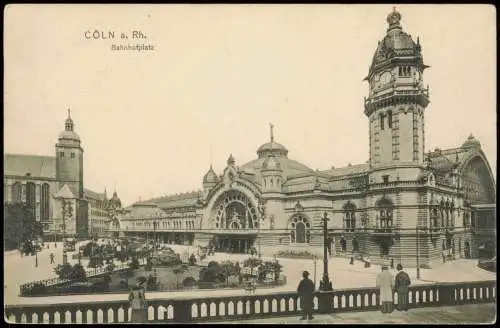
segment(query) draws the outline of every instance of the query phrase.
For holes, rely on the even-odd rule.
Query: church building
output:
[[[238,164],[231,154],[224,169],[217,173],[211,165],[202,180],[202,190],[141,201],[127,208],[127,213],[119,217],[113,228],[116,233],[141,236],[153,236],[165,243],[215,245],[220,251],[247,252],[253,246],[263,254],[270,255],[286,250],[322,253],[324,242],[338,256],[344,248],[346,253],[370,257],[374,263],[390,260],[414,267],[418,258],[422,267],[432,267],[441,263],[443,253],[452,258],[481,256],[481,250],[490,250],[483,255],[490,256],[496,248],[496,227],[495,223],[496,193],[494,177],[480,144],[472,135],[456,148],[425,152],[425,113],[430,100],[430,88],[424,84],[424,73],[429,67],[424,62],[419,37],[415,40],[402,29],[400,13],[394,10],[387,17],[387,32],[376,48],[365,82],[369,84],[369,92],[364,101],[364,112],[369,123],[369,160],[362,164],[324,170],[314,170],[291,158],[287,148],[275,140],[272,127],[269,141],[257,148],[257,158],[247,163]],[[328,237],[325,241],[322,226],[325,212],[328,218]]]
[[[74,129],[74,123],[68,109],[68,116],[65,122],[64,130],[59,134],[55,149],[55,156],[47,156],[16,154],[4,154],[4,203],[23,203],[33,210],[36,221],[41,222],[43,226],[45,239],[59,239],[65,236],[107,235],[109,226],[115,212],[121,208],[121,203],[115,191],[112,198],[108,200],[106,194],[98,193],[85,188],[83,177],[84,170],[83,159],[84,152],[80,138]]]

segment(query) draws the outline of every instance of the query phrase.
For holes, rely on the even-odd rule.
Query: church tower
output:
[[[425,145],[424,128],[424,114],[429,101],[429,91],[428,86],[424,88],[422,76],[425,69],[429,67],[423,63],[422,50],[418,36],[415,43],[410,35],[404,32],[400,23],[402,15],[394,9],[387,17],[388,26],[386,36],[379,42],[370,67],[368,75],[365,79],[369,84],[369,95],[365,100],[365,113],[369,119],[370,166],[375,169],[382,169],[395,166],[418,167],[423,166]]]
[[[83,182],[83,149],[81,145],[80,137],[74,132],[74,123],[70,115],[70,111],[68,108],[68,116],[65,122],[65,129],[59,134],[57,144],[55,145],[56,157],[56,179],[58,183],[58,189],[61,189],[65,185],[67,185],[76,198],[81,199],[84,197]]]

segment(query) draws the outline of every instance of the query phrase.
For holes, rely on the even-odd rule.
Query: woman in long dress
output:
[[[381,313],[391,313],[393,310],[393,299],[394,279],[392,274],[388,270],[388,266],[383,264],[382,268],[382,272],[379,273],[376,280],[376,287],[380,289],[380,300],[382,304],[381,307]]]
[[[143,286],[143,282],[138,281],[137,284],[129,294],[129,298],[130,306],[132,310],[131,317],[131,323],[146,323],[148,319],[148,310],[145,298],[145,291]]]

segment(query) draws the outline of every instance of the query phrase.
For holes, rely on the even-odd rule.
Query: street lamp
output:
[[[416,267],[417,265],[416,271],[417,279],[420,279],[420,237],[419,230],[420,228],[418,224],[417,223],[416,230]]]
[[[328,273],[328,256],[327,233],[327,224],[329,219],[328,218],[327,212],[324,212],[324,215],[322,219],[323,227],[323,241],[324,245],[323,256],[323,275],[322,279],[320,283],[319,290],[324,291],[331,291],[333,290],[332,286],[332,282],[329,280]]]
[[[314,286],[316,286],[317,278],[317,256],[315,255],[313,256],[314,270]]]

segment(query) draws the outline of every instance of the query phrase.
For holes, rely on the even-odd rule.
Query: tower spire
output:
[[[210,145],[210,167],[212,170],[213,158],[212,149],[212,145]]]
[[[273,142],[274,142],[274,132],[273,134],[274,125],[271,123],[269,123],[270,127],[270,141]]]
[[[74,125],[73,120],[71,118],[71,112],[69,108],[67,109],[68,115],[68,116],[65,122],[65,130],[68,131],[73,131]]]

